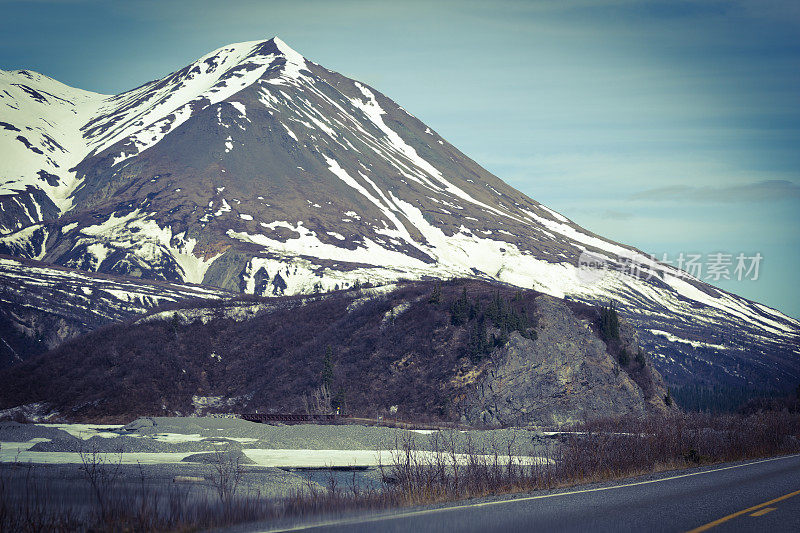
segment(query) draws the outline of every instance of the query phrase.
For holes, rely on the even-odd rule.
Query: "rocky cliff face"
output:
[[[598,336],[590,320],[577,317],[563,300],[543,295],[534,300],[537,320],[537,338],[532,340],[513,333],[508,343],[494,352],[481,380],[476,383],[476,391],[465,411],[467,420],[488,425],[519,425],[523,424],[556,425],[593,417],[633,415],[649,412],[666,412],[670,409],[664,404],[665,388],[660,376],[647,359],[641,364],[637,361],[629,361],[625,368],[607,349],[607,345]],[[629,352],[636,353],[639,348],[634,329],[623,323],[622,341]],[[645,369],[649,375],[637,381],[628,373]]]

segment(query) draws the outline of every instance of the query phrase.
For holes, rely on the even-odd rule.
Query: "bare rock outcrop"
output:
[[[563,300],[541,294],[535,301],[537,324],[537,338],[532,340],[513,333],[506,344],[495,352],[464,413],[469,422],[490,425],[519,425],[523,424],[552,425],[567,423],[584,418],[643,414],[653,411],[663,412],[669,409],[664,403],[665,388],[661,377],[644,354],[624,367],[609,351],[594,329],[590,319],[578,318]],[[639,353],[638,338],[633,327],[623,323],[620,329],[621,343],[629,353]]]

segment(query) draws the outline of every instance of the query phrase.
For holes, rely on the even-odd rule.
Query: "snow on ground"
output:
[[[403,171],[404,175],[437,191],[445,191],[455,197],[463,199],[488,211],[504,217],[508,217],[520,221],[522,220],[507,212],[501,211],[474,198],[467,193],[444,178],[441,172],[418,154],[415,149],[406,143],[399,134],[389,127],[381,116],[387,113],[382,109],[373,93],[360,83],[355,82],[356,87],[361,91],[366,101],[358,98],[350,99],[351,103],[362,111],[385,135],[384,145],[405,159],[405,163],[409,163],[419,170],[413,174]],[[437,185],[428,178],[439,182],[442,186]]]
[[[241,115],[241,117],[246,119],[249,121],[251,120],[247,119],[246,112],[246,107],[243,103],[235,101],[229,101],[228,103],[238,110]]]
[[[273,40],[277,47],[286,59],[281,76],[279,78],[271,80],[270,83],[275,83],[277,84],[290,82],[302,76],[301,70],[307,68],[306,62],[304,57],[290,47],[278,37],[274,37]]]
[[[558,220],[562,222],[569,223],[569,220],[565,217],[559,213],[547,207],[542,204],[538,204],[540,208],[546,211],[553,216]]]
[[[115,165],[149,148],[187,120],[199,107],[203,108],[220,103],[258,80],[279,56],[275,54],[263,54],[255,52],[263,41],[252,41],[228,45],[203,56],[188,67],[190,74],[178,78],[175,73],[112,98],[114,102],[101,109],[105,120],[102,124],[121,124],[90,139],[90,147],[100,150],[126,138],[133,142],[136,148],[119,160],[115,160]],[[238,102],[230,102],[242,115],[246,118],[244,107]],[[191,74],[196,70],[200,74]]]
[[[362,467],[373,467],[392,464],[394,458],[403,453],[398,450],[341,450],[244,448],[243,453],[258,465],[265,467],[294,468],[322,468],[355,466]],[[26,442],[3,442],[0,451],[0,462],[12,462],[42,464],[81,464],[83,460],[79,452],[30,451],[30,448],[40,442],[45,442],[50,439],[33,439]],[[198,452],[124,452],[120,453],[99,453],[99,459],[108,464],[115,464],[119,461],[123,464],[161,464],[180,463],[187,457]],[[417,451],[412,453],[415,461],[424,464],[435,464],[438,459],[448,463],[455,459],[458,464],[467,464],[473,459],[467,454],[443,455],[438,456],[432,451]],[[547,460],[541,457],[521,456],[509,456],[515,464],[544,464]],[[494,461],[494,455],[478,455],[479,460]],[[187,442],[175,436],[174,440],[161,438],[161,442]],[[501,455],[497,457],[501,463],[508,463],[509,457]]]
[[[0,452],[0,462],[23,462],[58,464],[81,464],[80,449],[98,450],[102,459],[112,464],[120,461],[124,464],[159,464],[178,463],[191,454],[212,453],[221,446],[242,447],[243,453],[258,465],[266,467],[301,468],[345,467],[349,466],[372,467],[389,464],[402,453],[395,448],[398,442],[406,442],[407,436],[415,442],[414,460],[424,464],[452,460],[452,456],[437,456],[433,451],[436,431],[424,430],[409,431],[400,429],[352,425],[330,426],[323,425],[271,426],[230,418],[178,417],[140,419],[126,426],[89,424],[30,424],[0,423]],[[522,429],[447,431],[457,448],[455,460],[461,464],[468,462],[467,449],[474,446],[484,454],[481,459],[494,461],[493,449],[500,451],[500,461],[508,462],[507,445],[513,446],[511,460],[519,464],[537,464],[544,460],[536,454],[541,449],[523,445],[531,442],[529,431]],[[40,451],[31,449],[39,443],[47,443]]]
[[[164,303],[189,298],[217,298],[233,295],[210,287],[189,286],[177,284],[152,284],[145,281],[110,279],[99,276],[95,277],[82,272],[44,266],[34,266],[11,259],[0,259],[0,281],[24,292],[30,291],[32,295],[45,294],[52,288],[68,291],[78,296],[96,296],[101,304],[93,308],[94,314],[110,319],[119,319],[121,315],[115,312],[134,312],[143,313],[148,308]],[[51,311],[58,306],[52,302],[34,299],[28,304],[43,310]]]
[[[70,209],[71,203],[67,197],[79,183],[71,170],[89,151],[79,129],[103,104],[109,96],[70,87],[44,75],[30,71],[0,71],[0,88],[6,96],[0,104],[0,114],[3,122],[11,124],[14,129],[0,128],[0,151],[3,155],[1,166],[3,182],[0,186],[0,193],[7,194],[11,192],[24,190],[28,185],[44,190],[62,211]],[[41,169],[57,177],[59,181],[54,185],[40,179],[38,173]],[[29,147],[17,137],[23,137],[36,151]]]
[[[11,249],[26,250],[30,255],[30,259],[40,260],[46,252],[44,244],[49,233],[47,227],[40,224],[33,224],[12,233],[0,236],[0,244],[3,244]]]
[[[83,460],[79,452],[50,452],[32,451],[22,448],[30,443],[26,443],[16,449],[12,445],[6,450],[6,443],[2,443],[2,449],[0,449],[0,462],[9,462],[43,464],[82,464]],[[119,462],[123,464],[164,464],[179,463],[186,457],[195,452],[126,452],[121,454],[115,453],[99,453],[97,457],[105,463],[113,465]],[[37,443],[31,443],[31,447]]]
[[[668,332],[654,329],[648,330],[655,335],[662,337],[671,342],[677,342],[690,345],[696,348],[701,347],[719,349],[727,349],[728,347],[724,345],[708,343],[704,342],[689,340],[673,335]]]
[[[199,434],[189,434],[167,433],[158,433],[160,434],[147,435],[146,438],[151,438],[160,442],[170,443],[193,442],[199,442],[206,438]],[[140,435],[141,439],[146,437]]]
[[[304,227],[301,222],[293,229],[300,237],[288,239],[284,242],[261,234],[252,234],[228,230],[227,235],[232,238],[262,246],[268,249],[271,253],[282,254],[290,257],[295,256],[308,256],[323,259],[347,262],[360,262],[391,267],[425,268],[426,264],[420,260],[409,256],[401,252],[386,249],[374,241],[366,237],[362,239],[363,244],[354,251],[321,241],[315,232]]]
[[[87,440],[93,437],[114,438],[119,437],[120,433],[117,431],[124,427],[120,425],[81,424],[37,424],[45,427],[49,427],[62,430],[73,436],[83,440]]]
[[[208,258],[198,256],[193,253],[197,243],[196,239],[186,237],[186,231],[174,235],[171,226],[162,228],[151,218],[156,215],[136,209],[126,214],[113,214],[106,220],[98,224],[81,228],[78,233],[83,237],[77,241],[76,246],[89,243],[95,252],[99,251],[101,246],[107,249],[112,247],[136,251],[139,256],[146,260],[159,262],[164,256],[171,257],[181,268],[184,281],[188,283],[202,283],[205,273],[219,255]],[[223,205],[217,213],[220,214],[231,209],[223,198]],[[109,251],[97,258],[101,261]]]
[[[732,315],[748,323],[754,320],[758,322],[760,327],[782,336],[796,331],[788,317],[784,322],[769,319],[754,311],[750,304],[746,300],[725,293],[719,292],[720,297],[711,296],[683,279],[671,276],[665,276],[664,281],[678,293],[687,298],[719,310],[728,315]],[[771,314],[775,317],[778,312],[773,310]]]
[[[204,55],[181,71],[115,96],[94,93],[70,87],[41,74],[30,71],[0,71],[0,87],[7,96],[0,105],[0,115],[10,127],[0,129],[0,153],[3,153],[1,193],[6,194],[25,190],[27,186],[43,189],[63,212],[73,207],[69,196],[80,184],[72,168],[91,152],[99,153],[124,139],[128,141],[114,159],[115,166],[153,146],[198,111],[226,100],[258,80],[282,56],[286,61],[276,82],[293,80],[301,76],[300,70],[306,66],[303,57],[276,37],[275,42],[279,53],[260,53],[263,40],[231,44]],[[231,100],[230,105],[249,123],[244,104]],[[56,177],[57,183],[53,185],[39,178],[40,169]],[[228,138],[228,150],[233,149]]]
[[[398,450],[286,450],[244,449],[243,452],[260,466],[281,467],[309,468],[344,467],[351,466],[374,467],[393,464],[393,459],[405,453]],[[436,464],[437,460],[451,464],[454,456],[457,463],[462,465],[467,464],[474,458],[466,454],[444,454],[438,455],[429,451],[412,451],[413,460],[423,464]],[[522,456],[510,456],[511,460],[517,464],[531,465],[536,464],[545,464],[548,460],[540,457]],[[494,455],[477,455],[478,459],[489,462],[494,460]],[[499,455],[498,459],[502,465],[509,462],[509,456]]]

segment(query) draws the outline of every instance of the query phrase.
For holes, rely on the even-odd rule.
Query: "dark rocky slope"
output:
[[[160,310],[138,321],[110,326],[68,342],[56,350],[0,372],[0,380],[8,385],[0,390],[0,410],[34,403],[64,419],[124,419],[140,415],[187,414],[209,406],[236,411],[303,411],[305,397],[328,382],[333,403],[352,413],[371,416],[395,409],[400,418],[452,420],[476,424],[553,424],[587,416],[638,414],[664,410],[665,384],[646,355],[619,365],[620,350],[637,353],[637,339],[631,328],[623,323],[619,337],[607,343],[600,339],[598,309],[531,291],[477,281],[407,282],[393,288],[368,288],[315,295],[267,299],[252,297]]]
[[[79,271],[57,267],[36,261],[0,256],[0,367],[11,365],[55,348],[65,340],[88,332],[100,326],[143,314],[150,309],[164,303],[197,298],[231,297],[233,294],[217,289],[184,284],[142,280]]]

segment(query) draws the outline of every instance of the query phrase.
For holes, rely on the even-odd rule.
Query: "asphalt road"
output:
[[[513,499],[460,505],[379,516],[368,516],[292,529],[319,532],[431,532],[596,531],[714,531],[800,532],[800,454],[734,465],[725,465],[701,471],[670,475],[657,479],[602,486],[591,486],[560,493],[535,495]]]

